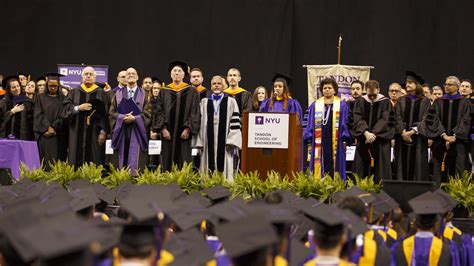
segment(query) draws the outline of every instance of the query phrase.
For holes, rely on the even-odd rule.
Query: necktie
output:
[[[133,90],[129,90],[129,99],[133,99],[134,94]]]

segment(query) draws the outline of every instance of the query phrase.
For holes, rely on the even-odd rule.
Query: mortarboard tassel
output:
[[[445,151],[443,158],[443,160],[441,164],[441,172],[444,172],[445,170],[445,159],[447,154]]]
[[[86,125],[89,126],[90,124],[90,120],[91,116],[95,113],[96,109],[95,111],[94,109],[90,115],[86,117]]]
[[[370,149],[368,149],[368,151],[370,158],[371,162],[370,160],[370,167],[373,168],[375,164],[374,161],[374,159],[371,153]]]
[[[119,251],[118,247],[114,247],[113,250],[113,266],[119,266],[120,264]]]

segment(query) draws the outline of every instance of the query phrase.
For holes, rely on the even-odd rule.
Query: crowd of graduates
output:
[[[35,182],[24,179],[11,186],[0,186],[0,241],[1,265],[124,265],[220,265],[249,266],[288,265],[474,265],[474,250],[472,243],[472,235],[453,224],[453,210],[458,203],[441,189],[426,192],[408,201],[411,212],[407,215],[403,214],[398,203],[385,192],[369,193],[355,186],[346,191],[334,193],[327,204],[312,198],[306,199],[286,190],[279,190],[268,193],[264,198],[247,200],[238,197],[230,199],[231,193],[224,187],[218,186],[188,195],[175,184],[165,185],[134,185],[127,182],[111,190],[82,178],[71,182],[64,187],[55,183]]]

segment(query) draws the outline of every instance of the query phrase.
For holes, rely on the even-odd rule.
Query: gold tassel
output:
[[[441,164],[441,172],[444,172],[445,170],[445,159],[447,154],[445,151],[443,158],[443,160]]]
[[[118,247],[114,247],[113,250],[113,266],[119,266],[120,264],[120,258],[119,251]]]
[[[374,159],[371,153],[370,149],[368,149],[368,152],[371,160],[370,163],[370,167],[373,168],[375,164]]]
[[[95,112],[97,110],[93,110],[91,114],[90,115],[86,117],[86,125],[89,126],[90,124],[91,117]]]

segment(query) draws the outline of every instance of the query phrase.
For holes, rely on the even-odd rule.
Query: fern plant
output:
[[[244,200],[248,200],[252,198],[262,198],[265,196],[266,192],[264,188],[263,183],[260,178],[258,171],[250,172],[244,175],[240,170],[234,174],[234,181],[230,190],[232,193],[232,199],[240,195]]]
[[[120,169],[116,168],[112,165],[110,165],[110,172],[108,176],[103,180],[102,184],[108,187],[109,188],[113,188],[128,181],[132,181],[132,180],[129,168],[124,168]]]
[[[163,179],[163,175],[161,172],[161,166],[160,166],[155,170],[150,170],[146,167],[142,174],[141,172],[136,179],[136,184],[140,185],[145,184],[169,184]]]
[[[21,162],[20,167],[20,179],[25,178],[26,178],[34,182],[36,182],[42,180],[47,180],[48,178],[48,173],[44,171],[44,169],[40,167],[39,168],[30,170],[23,162]]]
[[[321,197],[322,185],[322,181],[314,175],[310,173],[297,172],[293,174],[294,176],[293,181],[290,186],[290,190],[301,197],[306,198],[314,198],[318,199]]]
[[[341,191],[345,191],[347,188],[347,183],[340,177],[339,173],[336,172],[334,176],[334,177],[327,175],[324,176],[321,181],[321,188],[319,200],[322,202],[326,202],[330,199],[331,195],[337,192]]]
[[[103,180],[102,177],[102,173],[104,169],[105,168],[101,165],[97,165],[93,163],[84,163],[77,171],[76,175],[80,178],[88,179],[90,182],[102,184]]]
[[[282,189],[289,189],[290,187],[290,183],[291,183],[287,175],[286,174],[283,178],[277,171],[272,170],[267,173],[267,177],[265,181],[263,181],[263,188],[266,193],[277,190]]]
[[[355,181],[355,183],[350,179],[347,180],[347,188],[350,188],[354,186],[358,186],[359,187],[365,191],[370,193],[375,192],[373,193],[378,193],[381,191],[382,187],[382,181],[381,181],[377,183],[374,181],[374,175],[369,176],[365,178],[361,178],[358,174],[354,173],[353,174]]]
[[[181,190],[189,194],[193,192],[195,192],[201,190],[201,182],[199,174],[194,171],[191,163],[185,163],[181,169],[180,169],[175,165],[173,165],[172,169],[172,173],[174,177],[175,182],[180,186]]]
[[[454,177],[449,177],[448,182],[441,184],[441,188],[443,188],[451,197],[457,201],[468,210],[470,219],[474,217],[474,185],[472,179],[472,173],[465,171],[461,176],[457,175]]]
[[[210,174],[203,174],[200,176],[201,180],[201,185],[202,189],[213,188],[211,187],[219,186],[223,186],[227,188],[231,188],[231,185],[226,179],[223,173],[218,171],[215,171]]]
[[[56,182],[61,185],[64,186],[70,182],[74,180],[79,178],[79,177],[76,173],[74,166],[70,165],[66,162],[62,161],[57,161],[50,163],[50,165],[51,170],[47,175],[46,181],[49,182]]]

